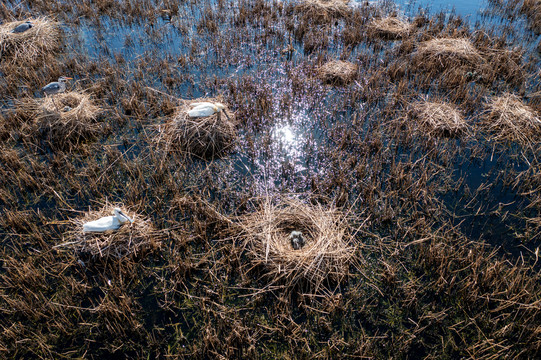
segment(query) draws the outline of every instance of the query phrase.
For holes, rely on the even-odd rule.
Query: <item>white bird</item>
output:
[[[61,76],[58,80],[57,82],[52,82],[48,84],[41,89],[44,94],[48,95],[54,95],[65,91],[66,89],[66,82],[73,78],[69,77]]]
[[[83,232],[104,232],[108,230],[116,230],[124,223],[128,221],[133,223],[133,220],[124,213],[122,211],[120,208],[114,208],[113,211],[114,215],[112,216],[103,217],[97,220],[88,222],[83,224]]]
[[[189,105],[194,108],[188,111],[188,117],[205,117],[213,115],[215,113],[219,113],[223,110],[228,119],[230,118],[225,111],[225,107],[222,103],[200,102],[193,103]]]

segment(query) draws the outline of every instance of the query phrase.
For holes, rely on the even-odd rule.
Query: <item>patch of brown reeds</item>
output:
[[[541,33],[541,0],[524,0],[521,11],[527,15],[529,21],[529,25],[532,29],[532,30],[538,34]]]
[[[441,102],[432,102],[424,100],[420,100],[409,104],[411,117],[417,120],[421,130],[429,136],[433,136],[454,137],[467,132],[469,128],[469,126],[461,113],[456,107],[450,104]]]
[[[18,105],[18,113],[33,122],[33,131],[44,135],[52,148],[65,149],[69,150],[75,147],[82,142],[94,138],[98,135],[103,132],[103,124],[97,122],[99,115],[104,111],[96,105],[88,94],[81,92],[72,91],[55,95],[39,99],[28,99],[20,101]]]
[[[338,60],[334,60],[324,64],[317,69],[318,76],[322,81],[328,84],[335,85],[345,85],[349,83],[354,80],[357,76],[358,72],[358,65],[354,63],[347,61]]]
[[[492,98],[487,104],[487,108],[484,114],[481,118],[481,123],[491,135],[492,139],[499,141],[516,141],[522,143],[530,143],[539,139],[541,134],[541,120],[537,113],[529,106],[522,101],[518,96],[510,93],[506,93],[500,96]]]
[[[209,98],[201,98],[185,102],[184,104],[177,109],[173,118],[164,125],[158,138],[158,142],[163,144],[167,152],[172,151],[178,151],[190,155],[194,155],[204,159],[218,157],[226,153],[232,149],[237,138],[237,134],[235,124],[235,114],[229,111],[227,107],[220,112],[206,117],[192,117],[188,116],[188,111],[192,108],[189,104],[199,102],[217,102],[221,99]],[[223,114],[224,110],[228,115]]]
[[[333,19],[347,16],[351,10],[348,5],[349,0],[303,0],[294,7],[295,12],[300,14],[307,19],[310,19],[318,23],[323,23],[331,21]]]
[[[154,228],[150,220],[136,213],[127,212],[126,214],[131,217],[134,222],[132,223],[127,222],[121,225],[118,230],[113,230],[100,233],[83,231],[83,224],[87,222],[96,220],[103,217],[112,215],[114,206],[110,204],[107,204],[99,210],[86,212],[81,217],[71,220],[73,230],[67,234],[63,242],[56,247],[66,247],[74,249],[80,253],[85,253],[95,256],[104,257],[123,258],[131,255],[136,256],[142,252],[151,251],[161,246],[161,241],[162,233]]]
[[[370,22],[368,26],[368,35],[371,37],[378,37],[391,40],[400,39],[408,35],[413,28],[411,24],[397,17],[393,16],[379,19],[375,19]]]
[[[6,23],[0,26],[0,60],[7,60],[13,62],[30,62],[35,60],[46,53],[59,48],[61,31],[58,23],[44,17],[31,19],[30,20],[33,26],[25,32],[19,33],[12,33],[12,30],[19,25],[26,21],[17,21]]]
[[[240,217],[238,223],[240,231],[238,237],[243,247],[257,265],[261,265],[267,269],[271,280],[270,285],[284,282],[287,287],[292,286],[303,280],[307,281],[315,291],[323,289],[324,280],[340,281],[344,280],[348,273],[350,264],[354,261],[355,252],[351,242],[352,236],[348,228],[348,216],[334,207],[325,207],[321,205],[309,205],[297,200],[287,199],[275,201],[268,197],[263,199],[258,210],[252,213]],[[291,231],[301,231],[306,243],[299,249],[294,249],[290,239]]]

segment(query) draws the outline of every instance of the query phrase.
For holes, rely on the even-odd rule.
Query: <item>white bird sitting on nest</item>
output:
[[[222,110],[228,119],[230,118],[225,111],[225,107],[222,103],[201,102],[198,102],[189,104],[194,108],[188,111],[188,117],[205,117],[213,115],[215,113],[220,113]]]
[[[83,224],[83,232],[104,232],[110,230],[116,230],[124,223],[128,221],[132,223],[135,222],[122,211],[120,208],[114,208],[113,213],[115,214],[112,216],[103,217],[97,220],[88,222]]]

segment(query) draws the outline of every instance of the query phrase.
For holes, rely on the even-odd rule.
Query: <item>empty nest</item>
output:
[[[318,68],[317,73],[319,78],[324,82],[328,84],[335,85],[345,85],[351,82],[357,77],[358,73],[358,65],[351,62],[338,60],[334,60],[329,62],[328,62]]]
[[[430,136],[454,137],[464,133],[468,130],[469,126],[460,112],[457,108],[450,104],[439,102],[433,102],[422,100],[410,104],[410,113],[414,119],[416,119],[422,132]]]
[[[349,0],[303,0],[294,7],[295,11],[307,19],[310,19],[319,23],[329,22],[333,19],[338,18],[345,17],[349,14],[351,10],[348,5]]]
[[[400,39],[407,36],[410,32],[412,28],[411,24],[397,17],[385,17],[387,18],[376,19],[372,20],[368,26],[368,32],[369,36],[374,37],[379,37],[385,39]]]

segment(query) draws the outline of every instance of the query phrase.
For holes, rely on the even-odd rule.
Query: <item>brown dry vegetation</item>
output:
[[[410,15],[416,27],[414,35],[393,43],[369,36],[367,26],[374,19],[397,14],[389,2],[363,3],[336,13],[320,10],[310,17],[279,1],[241,0],[236,8],[221,0],[198,4],[165,0],[0,1],[0,20],[35,18],[43,13],[71,26],[63,51],[44,54],[41,60],[30,64],[0,63],[0,358],[540,358],[541,295],[538,255],[541,238],[541,157],[535,143],[490,141],[482,131],[491,112],[495,118],[507,117],[515,128],[536,139],[530,122],[518,124],[510,114],[535,109],[539,57],[528,48],[514,47],[532,39],[512,27],[497,28],[483,17],[475,27],[456,14],[435,14],[424,11]],[[49,125],[17,107],[21,99],[34,98],[43,84],[63,74],[72,74],[94,104],[108,111],[97,123],[110,130],[68,140],[69,127],[56,128],[56,141],[41,134]],[[178,98],[217,97],[230,108],[236,131],[221,144],[211,140],[199,146],[237,150],[201,161],[201,156],[189,156],[192,141],[209,140],[200,123],[190,135],[173,120],[181,111]],[[108,234],[81,234],[81,223],[109,214],[111,203],[123,204],[136,221]],[[313,80],[327,59],[341,59],[357,65],[353,81],[335,88]],[[491,111],[490,102],[499,99],[495,94],[517,93],[521,111]],[[308,244],[293,251],[287,233],[301,227]]]
[[[331,21],[334,19],[347,16],[351,12],[351,8],[348,6],[349,0],[301,0],[294,8],[295,12],[307,19],[309,19],[318,23],[326,23]]]
[[[328,84],[335,85],[346,85],[354,80],[358,75],[358,65],[348,61],[337,60],[333,60],[326,63],[319,67],[317,71],[320,79],[324,82]]]
[[[385,39],[400,39],[404,37],[409,35],[413,28],[411,24],[397,17],[385,17],[387,18],[376,19],[372,20],[368,25],[368,35],[372,37],[381,37]]]

